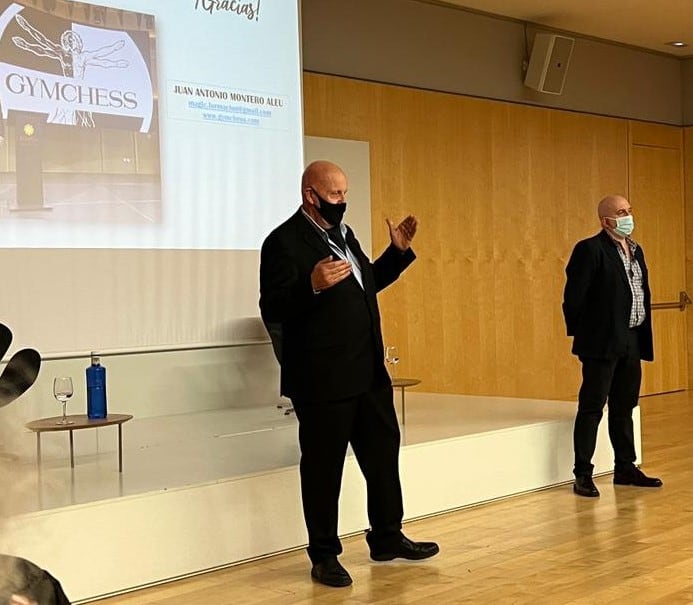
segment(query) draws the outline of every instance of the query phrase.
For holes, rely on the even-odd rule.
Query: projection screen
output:
[[[0,321],[10,326],[19,340],[48,354],[201,343],[225,343],[241,337],[245,318],[256,317],[258,249],[268,232],[298,207],[302,163],[301,78],[297,0],[112,0],[98,4],[53,0],[0,1],[0,273],[2,281]]]

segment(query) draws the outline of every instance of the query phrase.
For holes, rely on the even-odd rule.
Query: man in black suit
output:
[[[653,360],[653,347],[651,317],[651,300],[647,269],[642,249],[630,236],[634,226],[631,206],[625,197],[614,195],[605,198],[599,203],[598,214],[602,228],[600,233],[576,244],[566,269],[567,279],[564,294],[563,309],[568,335],[574,337],[572,351],[582,362],[582,383],[578,398],[578,408],[574,427],[575,475],[574,492],[580,496],[595,497],[600,495],[592,479],[593,466],[591,460],[595,450],[598,426],[602,417],[604,405],[608,399],[608,427],[615,458],[613,484],[646,487],[660,487],[662,483],[660,479],[647,476],[634,465],[636,458],[633,429],[632,410],[638,403],[641,380],[641,360]]]
[[[418,221],[411,215],[396,226],[387,220],[392,244],[371,264],[349,227],[341,222],[346,207],[347,177],[341,169],[331,162],[320,161],[309,164],[302,177],[302,207],[268,236],[262,246],[260,274],[260,308],[264,322],[272,327],[281,368],[281,393],[291,399],[299,422],[301,492],[309,540],[308,553],[313,565],[311,575],[316,581],[331,586],[348,586],[353,582],[336,557],[343,551],[338,536],[338,502],[345,456],[349,442],[366,480],[370,529],[366,537],[372,559],[382,561],[398,558],[422,559],[435,555],[439,549],[434,542],[411,542],[401,531],[403,508],[398,463],[400,436],[389,375],[384,366],[382,337],[376,293],[393,282],[416,257],[410,247]]]

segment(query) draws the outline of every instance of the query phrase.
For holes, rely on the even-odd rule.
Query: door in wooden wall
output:
[[[630,161],[630,198],[636,222],[635,238],[643,247],[649,269],[653,304],[679,301],[680,291],[685,291],[685,224],[682,159],[682,132],[679,128],[631,122],[630,127],[631,142]],[[655,362],[643,364],[643,383],[641,394],[645,395],[687,389],[688,379],[686,313],[674,308],[655,309],[652,315],[655,344]]]

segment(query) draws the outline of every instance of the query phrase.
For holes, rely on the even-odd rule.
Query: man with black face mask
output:
[[[338,536],[338,502],[345,456],[350,443],[366,480],[370,529],[366,536],[372,560],[385,561],[400,558],[420,560],[437,554],[437,543],[409,541],[401,531],[403,508],[398,463],[400,436],[389,375],[384,366],[383,347],[376,293],[396,280],[415,257],[410,247],[418,225],[415,217],[409,216],[396,226],[388,220],[391,244],[373,264],[365,255],[350,228],[341,222],[346,208],[347,178],[342,170],[332,162],[320,161],[308,165],[302,178],[302,208],[269,235],[262,246],[260,274],[260,307],[263,319],[282,340],[274,345],[281,363],[281,392],[292,400],[299,424],[301,491],[309,540],[308,553],[313,565],[311,575],[316,581],[329,586],[350,586],[352,579],[336,558],[343,551]]]

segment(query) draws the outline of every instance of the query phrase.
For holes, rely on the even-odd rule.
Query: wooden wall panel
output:
[[[681,150],[683,137],[682,130],[680,127],[643,122],[631,121],[630,126],[631,145],[663,147]]]
[[[374,251],[382,249],[389,242],[384,217],[400,218],[412,211],[422,223],[414,245],[419,258],[400,281],[380,295],[385,341],[399,346],[401,358],[398,374],[421,377],[425,391],[574,400],[579,382],[579,364],[570,353],[570,341],[565,334],[561,306],[565,264],[576,241],[597,232],[596,204],[605,194],[628,192],[628,125],[626,121],[537,108],[304,73],[305,133],[311,135],[370,141],[372,211]]]

